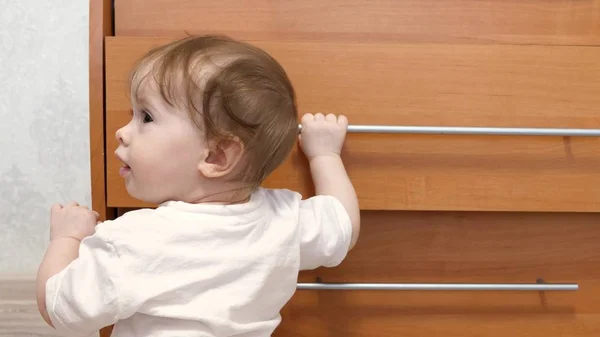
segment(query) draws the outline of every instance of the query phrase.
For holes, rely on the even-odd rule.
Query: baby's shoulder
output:
[[[292,208],[297,207],[301,200],[302,200],[302,196],[299,192],[287,189],[264,188],[260,188],[259,192],[263,194],[265,198],[268,202],[277,207],[287,207]]]
[[[129,211],[114,219],[107,220],[98,224],[96,227],[96,235],[101,237],[109,241],[118,241],[129,237],[132,235],[139,235],[139,231],[140,227],[150,227],[155,222],[159,221],[159,217],[155,209],[145,208]]]
[[[272,204],[279,208],[284,208],[286,207],[298,211],[310,209],[331,209],[339,205],[339,200],[333,196],[324,194],[320,195],[312,195],[305,198],[300,192],[287,189],[270,189],[262,188],[261,191]]]

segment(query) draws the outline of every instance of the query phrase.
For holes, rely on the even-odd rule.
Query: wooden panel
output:
[[[105,37],[114,34],[113,29],[112,0],[89,0],[89,72],[90,146],[90,164],[92,207],[98,214],[101,221],[112,218],[111,210],[107,208],[106,193],[106,169],[105,162],[106,158],[105,143],[105,58]],[[112,332],[112,328],[104,328],[99,333],[100,337],[109,337]]]
[[[367,306],[376,306],[385,297],[396,297],[392,303],[400,304],[417,311],[440,309],[447,305],[463,305],[471,310],[485,309],[495,305],[521,310],[537,311],[551,309],[576,309],[577,313],[600,313],[600,303],[596,300],[600,293],[600,251],[598,244],[600,237],[600,214],[546,213],[437,212],[362,211],[361,235],[356,247],[339,267],[303,272],[300,281],[313,283],[318,276],[325,282],[370,282],[533,283],[539,278],[551,283],[580,283],[581,289],[575,292],[547,292],[543,304],[538,292],[502,293],[480,293],[476,296],[468,292],[364,292],[355,296]],[[354,296],[349,292],[336,292],[348,296]]]
[[[479,43],[503,43],[581,45],[598,45],[600,41],[600,0],[513,0],[509,1],[491,0],[470,1],[466,0],[404,0],[400,1],[378,0],[339,0],[321,1],[317,0],[289,1],[255,0],[242,2],[233,0],[211,1],[168,0],[131,0],[116,2],[116,36],[181,36],[186,32],[194,34],[213,32],[223,33],[240,38],[255,39],[329,40],[378,41],[413,41]]]
[[[597,337],[600,333],[600,315],[554,314],[524,314],[520,313],[510,314],[491,314],[486,312],[449,314],[430,314],[426,313],[408,314],[390,307],[377,310],[354,307],[350,310],[339,305],[340,301],[331,301],[326,297],[322,297],[318,302],[314,301],[310,307],[283,312],[283,321],[272,337],[394,337],[398,336],[409,337],[518,337]]]
[[[352,124],[441,125],[529,127],[600,127],[597,113],[600,107],[600,48],[578,47],[348,43],[292,42],[262,42],[257,43],[277,58],[288,71],[296,87],[301,112],[331,112],[347,114]],[[530,211],[600,211],[600,140],[596,138],[573,138],[469,136],[381,135],[350,134],[343,156],[350,175],[357,189],[362,209]],[[107,43],[107,168],[108,202],[109,206],[130,207],[146,206],[128,196],[118,172],[119,162],[111,155],[117,146],[114,134],[118,127],[127,123],[130,105],[124,80],[133,62],[151,47],[164,43],[169,39],[112,37]],[[303,155],[294,151],[288,161],[269,178],[265,186],[292,188],[307,196],[313,193],[309,174]]]
[[[314,291],[299,290],[282,312],[283,321],[275,336],[391,336],[478,336],[597,336],[600,331],[600,283],[599,214],[592,214],[408,212],[363,212],[361,236],[356,247],[340,267],[302,272],[300,282],[314,282],[317,276],[324,282],[447,282],[470,283],[490,282],[507,283],[535,283],[539,277],[550,283],[560,282],[579,283],[580,289],[573,292],[487,292]]]
[[[299,290],[282,310],[283,321],[273,336],[352,336],[356,337],[387,336],[494,336],[568,336],[573,337],[596,336],[600,331],[600,270],[600,250],[598,244],[600,237],[600,214],[534,213],[396,212],[368,211],[362,213],[362,232],[357,245],[340,267],[301,272],[299,282],[314,282],[318,278],[324,282],[345,282],[508,283],[533,283],[540,278],[550,283],[578,283],[581,289],[567,292],[476,292],[324,291]]]
[[[104,120],[105,116],[104,95],[104,40],[105,36],[112,35],[112,23],[111,0],[90,0],[89,56],[89,83],[90,157],[92,204],[92,208],[100,214],[100,220],[105,220],[107,216],[105,182],[105,135]]]

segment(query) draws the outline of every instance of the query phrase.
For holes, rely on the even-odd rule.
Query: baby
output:
[[[204,36],[187,38],[152,50],[137,63],[129,80],[133,107],[131,121],[115,134],[120,144],[115,154],[124,165],[119,169],[131,197],[158,205],[157,209],[142,209],[129,212],[119,218],[97,224],[97,213],[74,202],[64,205],[54,205],[51,210],[51,241],[38,271],[37,292],[39,310],[46,321],[64,336],[88,336],[114,323],[113,337],[270,336],[281,321],[280,311],[295,293],[299,270],[338,266],[354,246],[359,235],[360,219],[357,197],[340,157],[348,122],[345,116],[306,114],[302,117],[300,136],[294,89],[283,68],[269,55],[257,47],[222,36]],[[287,158],[297,139],[309,163],[316,195],[304,200],[299,193],[285,189],[268,189],[260,187],[265,178]]]

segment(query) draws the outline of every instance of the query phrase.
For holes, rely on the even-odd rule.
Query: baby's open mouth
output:
[[[128,174],[130,173],[131,169],[128,165],[124,164],[119,170],[119,172],[120,176],[124,177]]]

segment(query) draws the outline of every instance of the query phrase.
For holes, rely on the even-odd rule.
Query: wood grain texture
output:
[[[546,314],[499,313],[443,314],[431,314],[427,313],[407,314],[391,306],[374,310],[357,306],[350,308],[341,300],[334,300],[327,296],[322,296],[317,300],[312,301],[312,305],[284,313],[282,325],[274,332],[273,337],[394,337],[398,336],[409,337],[507,337],[597,337],[600,332],[600,315]]]
[[[364,211],[362,215],[362,232],[357,246],[340,266],[301,272],[299,282],[315,282],[318,277],[322,282],[479,283],[534,283],[539,279],[552,283],[576,283],[581,287],[578,291],[552,292],[394,291],[318,291],[298,290],[282,312],[283,321],[274,336],[432,336],[551,336],[592,337],[600,333],[600,279],[600,250],[597,245],[600,240],[600,214],[459,212],[406,212]]]
[[[104,95],[104,40],[105,36],[112,35],[112,13],[110,0],[90,0],[89,54],[89,107],[90,111],[89,115],[90,131],[90,162],[92,190],[92,208],[100,214],[100,219],[103,220],[107,218],[105,183],[105,135],[104,120],[105,116]]]
[[[222,33],[245,39],[270,39],[348,41],[426,42],[493,43],[581,45],[600,45],[600,0],[535,0],[513,1],[485,0],[474,1],[466,0],[404,0],[400,1],[378,0],[366,1],[357,0],[305,1],[255,0],[242,2],[231,0],[213,1],[169,0],[130,0],[116,2],[116,36],[181,36],[186,33],[199,34],[210,32]]]
[[[35,276],[23,275],[7,275],[0,275],[0,336],[5,337],[60,337],[60,335],[53,329],[45,323],[38,311],[35,294]]]
[[[579,283],[580,290],[572,292],[453,292],[351,291],[298,291],[282,312],[283,320],[275,336],[354,336],[390,336],[452,336],[528,337],[533,336],[597,336],[600,331],[600,283],[599,214],[416,212],[371,212],[362,213],[362,233],[356,248],[339,267],[302,272],[300,282],[314,282],[317,277],[326,282],[527,283],[534,283],[539,277],[550,283]]]
[[[99,213],[99,220],[105,220],[113,217],[113,211],[107,207],[106,198],[106,182],[105,105],[105,71],[104,67],[105,59],[105,37],[113,34],[113,16],[112,8],[113,0],[90,0],[89,5],[90,10],[89,15],[90,19],[89,36],[89,64],[90,136],[90,158],[91,180],[92,208]],[[100,331],[100,337],[110,337],[111,329],[107,328]]]
[[[580,283],[581,290],[574,292],[547,292],[544,304],[538,292],[505,293],[483,292],[475,296],[468,292],[365,292],[356,298],[368,306],[376,306],[383,297],[398,296],[402,304],[417,311],[441,309],[446,305],[464,305],[467,311],[486,310],[497,305],[520,311],[542,312],[548,310],[565,310],[585,314],[600,313],[600,304],[597,300],[600,290],[600,250],[598,244],[600,237],[600,214],[481,212],[429,212],[363,211],[361,222],[361,235],[356,247],[339,267],[321,269],[303,273],[301,280],[314,282],[318,276],[324,282],[359,282],[528,283],[535,283],[539,278],[551,283]]]
[[[437,336],[452,337],[556,336],[593,337],[600,336],[600,237],[599,214],[600,206],[600,139],[583,138],[360,135],[351,134],[342,155],[360,196],[363,213],[362,233],[356,248],[340,267],[303,272],[299,281],[314,282],[317,277],[326,282],[534,282],[541,277],[548,282],[578,283],[581,289],[575,292],[356,292],[298,291],[282,312],[284,320],[274,336],[355,337]],[[257,43],[283,62],[297,89],[301,112],[333,112],[347,114],[353,124],[600,128],[600,49],[580,46],[600,46],[600,0],[527,0],[523,1],[417,0],[245,1],[131,0],[115,2],[116,38],[107,39],[106,84],[107,206],[120,208],[153,207],[128,197],[118,173],[118,164],[112,153],[116,147],[114,132],[128,120],[129,102],[124,80],[134,60],[150,48],[188,34],[220,33]],[[314,192],[303,155],[294,150],[287,162],[268,179],[266,187],[288,187],[309,196]],[[108,328],[100,335],[109,337]]]
[[[295,85],[301,112],[332,112],[346,114],[352,124],[497,126],[502,127],[548,127],[599,128],[600,124],[597,114],[600,104],[600,48],[532,46],[403,44],[255,41],[283,64]],[[595,138],[399,135],[349,134],[343,156],[349,173],[359,195],[361,208],[367,210],[422,210],[596,212],[600,209],[600,140]],[[149,206],[129,197],[118,174],[119,163],[112,154],[118,145],[113,133],[128,122],[130,105],[125,81],[133,62],[150,48],[168,42],[169,38],[143,38],[113,37],[107,40],[106,72],[107,90],[107,201],[111,207],[138,207]],[[266,182],[264,186],[290,188],[308,196],[313,194],[308,168],[302,154],[295,150],[290,157]]]

